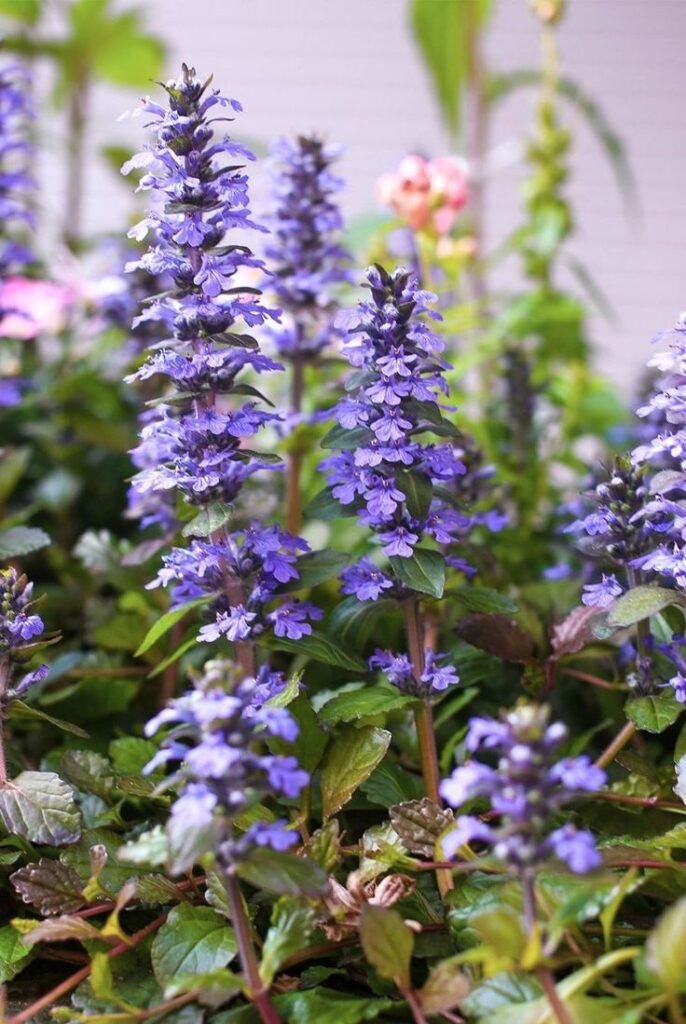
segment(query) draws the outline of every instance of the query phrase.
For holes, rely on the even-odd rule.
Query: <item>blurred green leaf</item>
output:
[[[444,119],[454,139],[459,134],[461,122],[462,94],[469,76],[471,53],[476,35],[486,25],[492,6],[491,0],[413,0],[411,7],[411,24],[415,39],[430,75]]]

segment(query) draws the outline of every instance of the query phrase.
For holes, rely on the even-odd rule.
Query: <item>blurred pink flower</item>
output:
[[[440,157],[429,161],[418,155],[412,154],[402,159],[395,173],[385,173],[378,179],[376,192],[380,202],[393,208],[409,227],[416,231],[431,228],[441,235],[448,234],[454,225],[457,215],[467,202],[468,194],[465,162],[458,157],[450,156]]]
[[[58,331],[65,326],[67,310],[76,297],[75,288],[50,281],[14,276],[0,282],[0,336],[24,340],[29,340],[42,333]]]

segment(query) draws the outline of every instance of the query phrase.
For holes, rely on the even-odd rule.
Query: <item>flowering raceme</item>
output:
[[[33,584],[11,567],[0,571],[0,704],[8,696],[18,696],[26,692],[30,686],[46,677],[49,668],[44,665],[24,676],[21,680],[10,687],[15,668],[31,656],[33,647],[44,632],[43,620],[31,609]]]
[[[148,773],[169,762],[179,765],[165,784],[180,787],[180,794],[173,805],[167,827],[173,872],[188,871],[203,852],[216,851],[221,865],[228,870],[257,846],[265,846],[285,851],[299,839],[284,820],[259,820],[240,831],[236,819],[270,797],[295,799],[309,780],[292,755],[272,755],[263,749],[265,739],[293,741],[299,728],[287,709],[270,706],[268,700],[285,687],[285,678],[264,666],[256,678],[229,681],[230,669],[221,662],[209,662],[195,689],[174,701],[147,724],[146,733],[151,736],[167,724],[173,726],[158,754],[147,767]]]
[[[503,716],[502,721],[475,717],[470,721],[466,744],[471,753],[492,752],[499,758],[496,769],[475,759],[458,768],[441,784],[441,795],[452,807],[459,808],[469,800],[487,798],[492,811],[500,820],[498,824],[487,823],[476,817],[464,815],[458,817],[454,827],[441,840],[444,853],[451,858],[465,843],[478,842],[491,847],[495,856],[516,873],[525,876],[550,857],[556,857],[578,874],[598,868],[601,862],[592,834],[568,824],[550,831],[549,819],[565,804],[584,794],[598,791],[605,783],[605,773],[584,756],[557,759],[556,753],[568,734],[561,723],[549,724],[549,709],[533,705],[523,705]]]
[[[300,135],[296,140],[280,139],[273,148],[275,163],[272,185],[276,207],[269,221],[272,232],[265,250],[271,273],[265,284],[275,295],[281,307],[291,317],[292,323],[274,332],[279,352],[286,358],[306,357],[311,359],[330,341],[332,330],[328,313],[333,304],[335,288],[351,280],[350,264],[351,256],[342,243],[343,219],[336,198],[343,187],[343,180],[332,172],[332,164],[340,155],[340,149],[326,144],[315,136]]]
[[[155,243],[130,268],[169,277],[173,287],[151,300],[137,322],[160,321],[171,335],[128,380],[142,382],[153,376],[165,378],[170,386],[162,409],[145,424],[141,445],[133,455],[140,467],[132,485],[148,522],[169,514],[169,502],[156,506],[151,499],[174,492],[199,513],[183,532],[195,538],[188,549],[176,548],[168,555],[154,585],[174,582],[174,603],[205,595],[215,621],[203,630],[200,639],[209,640],[224,635],[234,641],[246,641],[268,627],[291,638],[311,632],[310,620],[320,613],[310,605],[291,600],[268,614],[262,607],[281,583],[297,577],[295,553],[307,550],[306,542],[254,522],[232,534],[225,526],[247,480],[254,474],[278,468],[278,459],[253,451],[247,442],[278,416],[261,408],[262,394],[241,379],[244,372],[280,371],[284,367],[261,354],[248,329],[278,317],[261,303],[258,290],[243,283],[242,275],[256,273],[263,265],[244,244],[227,244],[226,235],[231,229],[256,230],[249,208],[248,181],[236,159],[252,160],[253,154],[227,136],[214,137],[215,110],[239,111],[241,105],[213,90],[185,66],[180,80],[166,84],[168,109],[148,100],[144,105],[154,129],[154,141],[123,168],[145,168],[139,187],[153,192],[162,204],[131,231],[139,241],[152,231]],[[250,397],[229,409],[228,395]]]
[[[323,462],[334,499],[356,510],[362,522],[376,534],[387,557],[411,558],[415,548],[425,536],[444,546],[453,544],[478,522],[498,526],[497,517],[461,514],[442,498],[433,496],[433,485],[449,488],[467,471],[452,443],[423,443],[419,438],[426,432],[458,434],[441,415],[440,396],[448,393],[443,375],[449,365],[439,357],[444,344],[419,317],[424,314],[440,318],[427,304],[433,296],[419,289],[414,279],[403,269],[389,274],[380,267],[371,267],[365,279],[371,292],[371,301],[361,302],[355,312],[346,316],[350,336],[343,350],[356,371],[348,382],[348,395],[333,409],[339,426],[326,443],[344,449]],[[344,574],[344,591],[365,599],[392,587],[392,582],[365,560]]]
[[[428,160],[418,155],[407,155],[401,162],[396,172],[382,174],[377,183],[377,196],[383,204],[392,207],[401,219],[413,230],[432,230],[441,235],[446,235],[452,230],[458,214],[467,202],[468,194],[465,162],[458,157],[448,156]]]
[[[0,235],[0,288],[5,291],[7,278],[21,270],[34,258],[23,237],[34,225],[34,217],[28,203],[35,187],[28,169],[34,151],[26,136],[34,114],[29,98],[28,86],[30,79],[28,70],[13,62],[0,69],[0,221],[2,228]],[[12,352],[5,351],[0,359],[0,407],[16,406],[21,400],[22,382],[20,377],[19,362]],[[11,296],[0,294],[0,335],[7,337],[15,336],[8,326],[9,319],[17,320]],[[31,323],[31,318],[21,314],[22,328]]]

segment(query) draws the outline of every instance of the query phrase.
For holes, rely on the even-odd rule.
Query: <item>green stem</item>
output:
[[[230,872],[226,872],[224,879],[229,905],[230,915],[236,938],[241,965],[249,986],[249,996],[259,1014],[263,1024],[281,1024],[281,1019],[270,1002],[267,991],[260,976],[259,967],[255,953],[250,925],[246,914],[238,878]]]

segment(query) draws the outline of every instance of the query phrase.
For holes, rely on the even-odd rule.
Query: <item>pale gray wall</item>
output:
[[[445,153],[447,144],[423,68],[417,58],[407,25],[406,0],[145,0],[148,24],[169,42],[171,75],[182,59],[195,64],[201,74],[213,71],[220,88],[240,99],[245,108],[236,133],[264,143],[281,133],[315,129],[347,147],[342,169],[349,183],[344,203],[349,216],[374,209],[373,192],[376,177],[409,150]],[[579,128],[573,160],[574,173],[570,188],[581,228],[573,251],[586,262],[618,314],[615,325],[593,319],[599,366],[628,388],[648,353],[646,341],[658,328],[669,325],[686,304],[686,284],[683,273],[686,244],[686,140],[684,104],[686,89],[686,0],[569,0],[569,14],[560,34],[564,70],[579,80],[600,103],[628,146],[639,187],[641,217],[628,222],[610,170],[588,130],[569,112],[570,124]],[[487,45],[492,66],[505,70],[537,64],[537,29],[525,0],[498,0],[496,17]],[[90,166],[85,218],[89,229],[116,229],[130,208],[127,194],[93,158]],[[94,98],[94,148],[115,138],[128,143],[142,136],[141,121],[116,122],[117,114],[134,103],[124,91],[100,90]],[[519,214],[518,166],[510,166],[496,176],[489,192],[488,236],[495,241],[517,222]],[[501,153],[511,152],[528,121],[533,94],[522,94],[504,105],[494,124],[493,141]],[[57,205],[62,187],[52,159],[45,166]],[[59,145],[59,125],[51,125],[52,145]],[[256,178],[255,206],[263,190]]]

